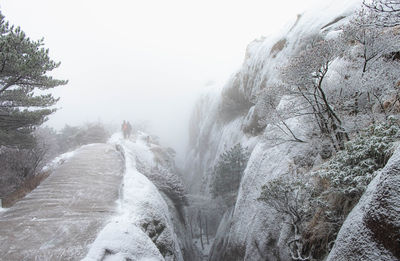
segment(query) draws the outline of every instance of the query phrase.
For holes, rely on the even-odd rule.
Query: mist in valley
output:
[[[69,79],[68,85],[55,88],[51,92],[61,100],[55,105],[58,109],[45,124],[60,130],[65,124],[74,125],[98,121],[119,127],[123,120],[145,122],[148,127],[147,131],[160,137],[162,143],[177,150],[180,156],[184,155],[188,134],[188,122],[196,99],[203,93],[210,89],[221,89],[228,79],[242,65],[247,44],[256,39],[276,31],[283,25],[296,19],[296,15],[303,11],[311,1],[305,2],[292,1],[288,4],[255,0],[251,1],[144,1],[53,1],[49,0],[31,1],[18,1],[4,0],[0,6],[2,12],[11,23],[19,26],[34,40],[44,37],[45,47],[49,48],[52,59],[61,62],[61,66],[50,74],[60,79]]]

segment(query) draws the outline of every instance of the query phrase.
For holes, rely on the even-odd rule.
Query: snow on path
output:
[[[74,156],[76,151],[71,151],[62,154],[53,159],[50,163],[46,164],[42,169],[42,171],[49,171],[53,170],[64,163],[64,162],[68,160],[72,157]],[[90,145],[86,145],[81,148],[88,146],[92,146]]]
[[[93,144],[79,149],[66,161],[53,172],[41,185],[12,207],[0,213],[0,260],[81,260],[86,254],[90,244],[94,241],[98,233],[104,226],[107,221],[115,212],[117,208],[116,200],[118,199],[120,186],[122,179],[123,164],[120,156],[113,146],[105,144]]]
[[[165,201],[152,182],[150,181],[136,169],[136,159],[140,159],[141,162],[148,166],[154,165],[153,154],[149,149],[149,144],[146,144],[146,134],[139,134],[136,140],[124,140],[119,132],[113,135],[109,142],[121,146],[125,153],[125,162],[126,166],[120,202],[120,209],[119,214],[114,217],[100,233],[91,248],[84,261],[131,260],[139,261],[162,260],[183,260],[178,241],[173,229],[173,225],[170,219],[168,207]],[[144,227],[150,224],[156,220],[166,226],[156,240],[145,233]],[[162,243],[163,246],[172,250],[169,255],[163,257],[155,243]]]

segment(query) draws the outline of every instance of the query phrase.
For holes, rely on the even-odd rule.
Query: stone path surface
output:
[[[60,166],[38,187],[23,199],[6,211],[0,213],[0,260],[81,260],[87,253],[90,245],[95,239],[98,233],[106,224],[108,220],[117,210],[117,202],[123,176],[123,161],[120,155],[111,145],[103,144],[93,144],[81,148],[73,156]]]

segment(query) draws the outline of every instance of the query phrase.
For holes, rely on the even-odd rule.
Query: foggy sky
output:
[[[54,92],[55,96],[62,98],[57,105],[59,109],[46,124],[59,129],[66,124],[75,125],[87,122],[99,121],[120,124],[122,120],[148,120],[151,125],[150,131],[160,136],[163,143],[172,147],[182,153],[187,138],[188,120],[195,98],[206,89],[207,82],[215,82],[217,87],[221,85],[241,66],[247,44],[253,40],[276,30],[289,20],[294,20],[312,0],[303,1],[289,0],[285,1],[255,0],[231,1],[205,0],[200,1],[180,0],[114,1],[90,0],[2,0],[0,5],[1,11],[12,24],[18,25],[34,40],[44,37],[46,47],[50,49],[50,56],[62,65],[51,74],[61,79],[69,79],[69,85],[58,87]]]

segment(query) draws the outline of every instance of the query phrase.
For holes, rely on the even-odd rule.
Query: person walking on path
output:
[[[129,121],[127,121],[126,125],[127,123],[127,138],[129,139],[131,135],[132,129],[132,127]]]
[[[128,126],[126,121],[124,120],[121,127],[121,130],[123,134],[124,139],[126,139],[128,134],[127,129],[128,131]]]

